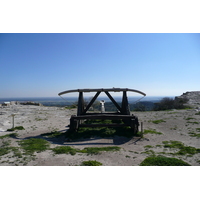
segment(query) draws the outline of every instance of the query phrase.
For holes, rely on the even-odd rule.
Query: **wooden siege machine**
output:
[[[140,91],[132,89],[124,88],[114,88],[106,89],[103,88],[99,89],[83,89],[69,90],[62,92],[61,91],[58,95],[60,96],[64,94],[75,92],[79,92],[78,101],[77,115],[72,115],[70,119],[70,130],[77,131],[79,127],[110,127],[127,126],[131,127],[134,133],[137,133],[139,124],[138,119],[135,115],[131,114],[130,115],[130,110],[128,102],[127,93],[128,91],[133,92],[139,93],[140,94],[146,96],[146,94]],[[109,113],[104,112],[100,113],[88,112],[92,105],[100,94],[102,92],[104,92],[109,98],[116,107],[118,111],[114,113],[109,112]],[[86,120],[97,120],[95,119],[102,120],[112,120],[112,122],[117,120],[121,120],[123,123],[106,123],[102,124],[86,123],[82,123]],[[97,92],[94,96],[87,105],[88,106],[85,106],[83,93],[85,92]],[[109,92],[123,92],[121,105],[119,105],[111,95]]]

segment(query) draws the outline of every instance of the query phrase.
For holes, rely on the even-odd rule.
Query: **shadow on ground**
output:
[[[104,137],[94,136],[83,138],[74,139],[72,140],[67,137],[67,130],[60,130],[60,131],[44,133],[36,136],[32,136],[23,138],[15,138],[17,139],[21,139],[23,140],[33,138],[40,138],[46,140],[51,143],[53,144],[64,145],[121,145],[131,141],[134,137],[126,137],[122,136],[114,135],[111,137]],[[76,134],[75,132],[74,134]]]

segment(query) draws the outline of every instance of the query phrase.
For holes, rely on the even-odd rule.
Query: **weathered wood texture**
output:
[[[100,114],[96,115],[89,115],[75,116],[71,116],[70,123],[70,129],[76,131],[77,131],[79,127],[119,127],[130,126],[132,130],[136,133],[138,130],[139,122],[138,124],[138,119],[136,116],[132,115],[117,115]],[[104,123],[98,124],[96,123],[82,124],[83,119],[84,120],[98,120],[96,119],[103,120],[122,120],[123,123]]]
[[[146,94],[140,91],[126,88],[111,88],[107,89],[101,88],[99,89],[84,89],[70,90],[59,93],[59,95],[61,95],[72,92],[79,92],[78,102],[77,115],[78,116],[71,116],[70,123],[70,129],[76,131],[80,127],[109,127],[126,126],[130,126],[134,132],[138,132],[138,125],[139,127],[138,119],[135,115],[130,115],[130,110],[128,102],[127,93],[129,91],[139,93],[145,96],[146,96]],[[87,113],[87,112],[100,94],[102,92],[104,92],[116,107],[119,111],[115,113]],[[97,119],[104,121],[102,120],[120,120],[124,123],[103,123],[99,124],[95,123],[83,124],[82,122],[86,120],[95,120]],[[86,92],[97,92],[85,108],[85,105],[83,93]],[[123,92],[121,106],[118,104],[109,92]]]

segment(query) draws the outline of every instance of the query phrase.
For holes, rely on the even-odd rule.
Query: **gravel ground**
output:
[[[104,152],[94,155],[88,155],[84,153],[76,153],[75,155],[67,154],[54,154],[52,150],[47,150],[42,152],[36,153],[30,158],[24,156],[18,157],[11,152],[0,156],[0,165],[9,166],[21,165],[36,166],[79,166],[83,161],[94,160],[100,162],[105,166],[138,166],[147,157],[153,154],[179,158],[193,166],[200,166],[200,153],[192,155],[183,155],[183,156],[169,154],[177,152],[177,149],[164,148],[163,141],[180,141],[186,146],[191,146],[196,148],[200,148],[200,137],[192,137],[189,131],[200,135],[200,116],[198,111],[192,110],[153,111],[143,112],[134,112],[135,115],[138,116],[140,123],[143,122],[143,130],[153,130],[163,134],[148,133],[144,134],[144,138],[135,137],[128,139],[124,137],[106,138],[96,138],[72,142],[68,142],[64,137],[53,139],[52,140],[41,136],[41,134],[48,133],[56,131],[65,132],[68,128],[70,116],[77,113],[75,109],[67,110],[63,108],[55,107],[16,105],[11,105],[13,106],[1,108],[0,113],[0,137],[14,132],[5,131],[12,127],[12,119],[11,114],[15,114],[14,120],[15,126],[23,126],[25,130],[18,130],[14,131],[19,136],[0,139],[1,149],[5,147],[5,141],[9,142],[8,147],[19,147],[18,141],[30,138],[42,138],[48,140],[51,148],[58,146],[70,146],[74,148],[82,149],[86,147],[94,147],[117,146],[121,147],[121,151],[109,152]]]

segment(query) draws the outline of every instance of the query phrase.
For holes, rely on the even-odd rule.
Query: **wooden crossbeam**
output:
[[[76,116],[72,116],[72,118],[77,120],[88,119],[135,119],[135,116],[131,115],[116,115],[112,114],[114,115],[102,114],[98,114],[100,115],[84,115]]]
[[[124,124],[120,124],[114,123],[116,124],[112,123],[114,124],[82,124],[78,126],[81,127],[124,127],[128,125]]]
[[[120,106],[119,105],[110,94],[108,91],[105,91],[106,94],[110,99],[119,111],[122,113],[122,110]]]
[[[94,102],[97,98],[101,92],[101,91],[97,92],[96,94],[89,103],[85,109],[81,114],[83,114],[84,115],[89,109]]]

